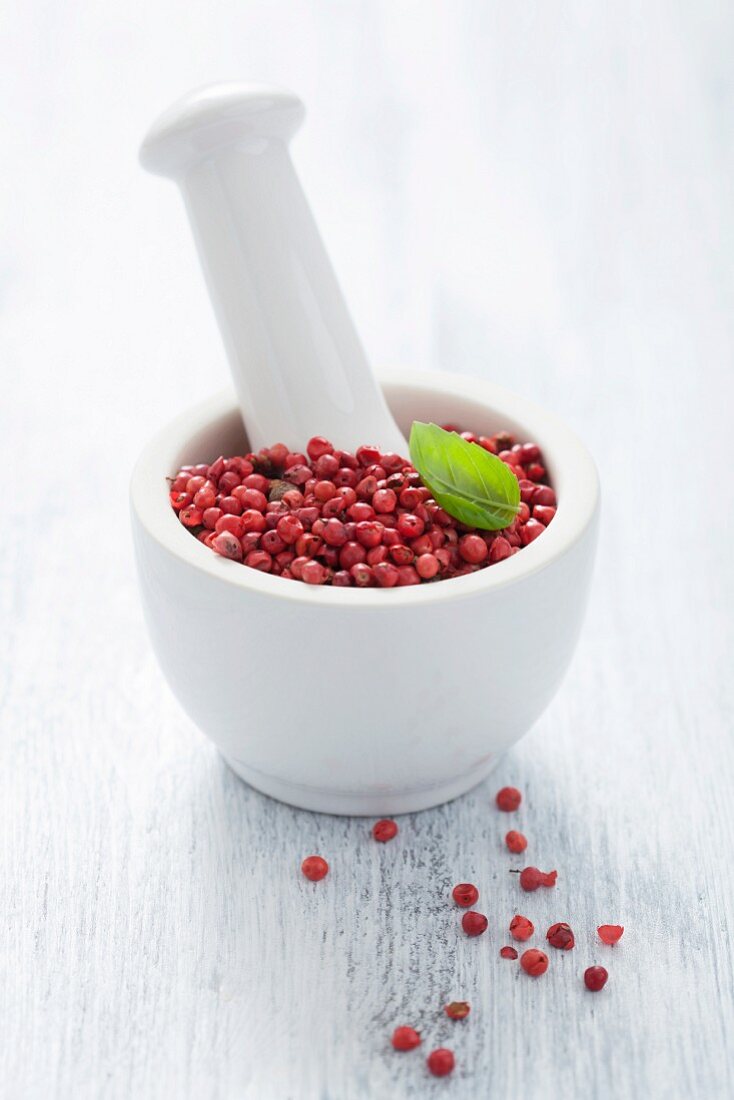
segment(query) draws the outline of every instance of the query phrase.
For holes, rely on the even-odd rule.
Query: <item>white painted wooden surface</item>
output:
[[[170,1],[50,5],[33,0],[7,13],[0,51],[4,169],[0,175],[3,530],[0,546],[1,896],[0,1089],[5,1097],[244,1097],[259,1100],[351,1100],[418,1097],[721,1098],[732,1095],[732,559],[732,101],[732,8],[722,3],[393,3],[182,5]],[[548,404],[572,422],[597,454],[604,488],[604,522],[593,598],[577,657],[561,693],[531,735],[506,758],[491,782],[455,804],[401,821],[400,840],[383,848],[370,842],[366,823],[304,814],[266,800],[237,781],[178,710],[152,661],[136,597],[125,502],[127,476],[139,447],[166,416],[223,384],[225,366],[175,192],[137,171],[135,145],[154,112],[187,87],[226,74],[271,79],[299,89],[312,113],[294,152],[372,357],[488,374]],[[580,945],[535,983],[498,957],[502,928],[519,905],[542,928],[554,918],[573,922]],[[509,823],[491,808],[491,794],[504,781],[522,786],[533,861],[559,867],[558,890],[521,899],[499,839]],[[432,1045],[451,1041],[459,1066],[451,1081],[429,1081],[420,1054],[394,1056],[386,1042],[394,1024],[418,1020]],[[477,943],[463,940],[445,894],[455,879],[479,882],[493,930]],[[334,875],[312,888],[296,873],[301,856],[314,850],[330,858]],[[612,977],[602,996],[584,995],[579,974],[589,962],[608,962]],[[438,1011],[447,997],[467,997],[475,1008],[466,1024],[442,1023]],[[626,937],[612,953],[593,943],[597,922],[624,922]],[[314,687],[312,719],[329,695]]]

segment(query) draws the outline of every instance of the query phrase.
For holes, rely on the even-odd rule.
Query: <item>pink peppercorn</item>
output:
[[[191,506],[181,510],[179,514],[179,519],[183,525],[191,528],[200,526],[202,522],[202,510],[193,506]]]
[[[322,535],[324,542],[328,545],[334,547],[341,547],[347,542],[347,533],[344,523],[335,518],[331,518],[325,523]]]
[[[245,532],[239,541],[241,545],[243,553],[245,556],[251,551],[259,548],[259,544],[262,536],[260,532]]]
[[[245,532],[246,528],[245,520],[242,515],[223,514],[215,525],[216,534],[226,531],[240,539]]]
[[[425,522],[418,516],[411,513],[404,513],[397,517],[396,528],[398,532],[403,538],[408,539],[418,538],[423,532],[425,528]]]
[[[331,479],[336,474],[340,467],[338,458],[332,454],[328,453],[319,457],[313,465],[313,472],[319,479],[326,480]]]
[[[302,486],[306,484],[310,478],[311,472],[308,466],[302,465],[294,465],[286,468],[283,473],[283,478],[295,486]]]
[[[401,507],[411,511],[421,503],[421,493],[419,489],[414,487],[406,486],[399,492],[399,503]]]
[[[505,841],[507,848],[512,852],[518,854],[524,851],[527,847],[527,839],[522,833],[515,830],[511,830],[506,834]]]
[[[535,948],[531,948],[523,953],[520,959],[520,963],[522,967],[530,976],[535,977],[542,975],[548,969],[549,961],[547,955],[542,951]]]
[[[349,571],[354,583],[358,587],[367,587],[373,584],[374,580],[374,574],[372,569],[366,562],[361,562],[352,566]]]
[[[272,555],[277,555],[283,552],[286,548],[286,544],[276,530],[268,530],[262,534],[260,541],[261,548]]]
[[[372,474],[365,477],[356,484],[355,488],[356,496],[366,502],[372,498],[378,487],[377,480]]]
[[[624,927],[619,925],[602,925],[597,928],[598,934],[603,943],[614,946],[621,938],[624,931]]]
[[[285,514],[278,520],[276,529],[278,534],[287,545],[291,545],[297,542],[300,537],[304,534],[304,527],[301,521],[297,517],[292,514]]]
[[[237,486],[241,484],[241,478],[233,471],[226,471],[219,480],[218,485],[218,490],[221,495],[226,497]]]
[[[514,947],[508,946],[503,946],[499,952],[501,957],[507,959],[516,960],[518,957],[518,951]]]
[[[225,467],[225,461],[224,456],[220,456],[208,467],[207,474],[208,478],[216,482],[224,471]]]
[[[388,562],[381,562],[373,566],[373,574],[378,585],[383,588],[390,588],[394,587],[398,584],[400,577],[397,567]]]
[[[354,488],[357,484],[358,480],[358,474],[352,469],[343,465],[334,475],[333,480],[334,484],[339,488],[344,487]]]
[[[323,437],[319,436],[315,436],[308,441],[307,448],[307,453],[310,459],[314,461],[324,455],[333,453],[333,445]]]
[[[533,492],[532,497],[532,505],[556,506],[556,496],[554,490],[547,486],[537,486]]]
[[[327,578],[327,570],[318,562],[311,559],[301,566],[300,571],[300,579],[308,584],[315,585],[319,585],[324,584]]]
[[[427,1059],[428,1068],[432,1075],[439,1077],[447,1076],[452,1072],[455,1066],[455,1061],[453,1052],[446,1048],[438,1048],[430,1053]]]
[[[536,519],[531,518],[527,522],[521,529],[520,534],[521,539],[524,546],[528,545],[542,534],[546,527]]]
[[[398,832],[398,825],[393,819],[383,819],[375,823],[372,829],[372,834],[375,840],[384,843],[394,838]]]
[[[212,549],[222,556],[234,561],[243,561],[243,556],[242,548],[238,539],[231,533],[227,531],[222,531],[214,536],[211,542]]]
[[[383,545],[370,548],[367,552],[367,564],[373,566],[387,561],[389,555],[388,548]]]
[[[359,464],[364,467],[372,465],[378,462],[380,457],[380,452],[378,448],[374,446],[363,445],[358,448],[355,456]]]
[[[348,541],[340,548],[339,555],[339,563],[342,569],[350,570],[352,566],[365,561],[366,557],[366,552],[364,547],[359,543],[355,541]]]
[[[496,805],[501,811],[510,812],[517,810],[522,800],[522,795],[520,791],[513,787],[504,787],[497,792],[496,799]]]
[[[550,926],[546,934],[546,938],[550,945],[559,950],[571,950],[575,945],[575,938],[572,930],[568,924],[563,922],[559,922]]]
[[[511,936],[518,941],[526,941],[534,934],[534,924],[527,918],[517,914],[510,922],[509,929]]]
[[[195,506],[203,510],[215,505],[217,497],[216,491],[212,488],[203,488],[195,494],[193,502]]]
[[[452,891],[452,896],[455,903],[462,908],[468,908],[476,903],[479,897],[479,891],[475,885],[468,883],[463,883],[455,886]]]
[[[205,510],[202,516],[202,522],[205,527],[210,530],[215,530],[218,520],[224,515],[219,507],[213,507]]]
[[[459,551],[465,562],[472,564],[479,564],[487,558],[489,552],[486,542],[481,536],[477,535],[467,534],[462,537],[459,542]]]
[[[295,544],[295,550],[297,555],[312,558],[322,549],[322,540],[313,534],[308,533],[300,537]]]
[[[282,467],[289,452],[287,447],[282,443],[277,443],[269,448],[269,457],[273,464]]]
[[[219,496],[219,506],[223,512],[233,516],[239,516],[245,505],[242,504],[242,495],[238,496]],[[247,489],[245,489],[244,493],[247,493]]]
[[[357,523],[355,534],[355,538],[358,543],[364,547],[369,548],[377,547],[381,543],[382,535],[384,528],[382,524],[376,521],[362,521]]]
[[[397,543],[389,548],[390,557],[394,561],[396,565],[407,565],[413,563],[415,556],[413,550],[405,544]]]
[[[358,470],[359,464],[355,456],[347,452],[338,449],[335,453],[335,457],[339,460],[340,468],[347,468],[353,470]]]
[[[488,924],[488,920],[486,916],[475,911],[470,910],[463,915],[461,923],[463,929],[467,936],[472,937],[477,937],[483,934],[487,930]]]
[[[444,1010],[446,1014],[450,1019],[457,1020],[465,1019],[471,1011],[469,1002],[460,1002],[452,1002],[444,1006]]]
[[[435,547],[429,532],[413,539],[409,540],[410,548],[417,557],[428,553],[432,553]]]
[[[424,553],[417,558],[415,564],[415,568],[420,577],[425,580],[431,579],[440,571],[440,565],[438,560],[433,553]]]
[[[535,483],[528,479],[522,478],[519,483],[520,486],[521,500],[527,507],[532,501],[536,487]]]
[[[367,521],[373,519],[375,515],[375,511],[371,504],[364,501],[357,501],[347,508],[347,516],[356,523]]]
[[[263,572],[270,572],[272,567],[272,557],[267,551],[261,550],[252,550],[245,558],[245,564],[252,568],[256,569]]]
[[[304,859],[301,866],[301,870],[305,877],[314,882],[319,881],[325,877],[329,870],[329,866],[326,860],[319,856],[311,856]]]
[[[175,511],[179,511],[191,504],[193,499],[190,494],[183,492],[172,492],[170,495],[170,502]]]
[[[264,493],[257,489],[251,488],[247,488],[236,498],[240,501],[242,510],[249,508],[255,509],[261,512],[265,511],[268,501]]]
[[[501,536],[497,536],[493,541],[489,549],[489,560],[490,564],[495,564],[510,557],[512,548],[507,539]]]
[[[243,532],[254,531],[262,532],[266,529],[267,525],[265,517],[260,511],[253,509],[249,509],[241,514],[242,527]]]
[[[522,889],[528,892],[533,892],[541,886],[547,887],[551,887],[555,886],[557,878],[557,872],[554,870],[545,874],[537,868],[532,866],[523,869],[520,874],[519,879]]]
[[[372,506],[377,513],[392,513],[397,504],[397,497],[394,491],[390,489],[381,489],[376,492],[372,498]]]
[[[314,495],[319,502],[325,503],[337,495],[337,489],[332,481],[323,480],[316,483],[313,490]]]
[[[601,991],[608,980],[608,972],[604,967],[598,966],[593,966],[586,969],[584,973],[584,982],[588,990],[595,992]]]
[[[421,1042],[420,1033],[411,1027],[405,1026],[400,1026],[394,1030],[391,1041],[393,1048],[399,1051],[408,1051],[416,1048]]]
[[[541,522],[544,526],[548,526],[556,514],[556,508],[551,506],[546,506],[537,504],[533,506],[533,519]]]

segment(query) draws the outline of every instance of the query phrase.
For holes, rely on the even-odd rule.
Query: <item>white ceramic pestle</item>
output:
[[[264,86],[230,83],[209,86],[185,96],[156,120],[141,146],[140,163],[152,172],[175,179],[182,191],[229,361],[250,445],[254,449],[280,442],[302,451],[311,435],[324,435],[340,448],[354,450],[359,444],[374,443],[384,450],[407,454],[407,445],[390,412],[364,352],[290,158],[287,143],[304,118],[304,104],[291,93]]]

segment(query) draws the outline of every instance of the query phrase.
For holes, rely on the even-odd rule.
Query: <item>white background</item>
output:
[[[0,54],[3,113],[0,206],[2,533],[0,540],[1,1087],[7,1097],[245,1097],[260,1100],[348,1100],[367,1097],[724,1097],[732,1094],[732,600],[732,472],[734,15],[725,2],[573,3],[174,3],[169,0],[51,4],[33,0],[6,11]],[[141,173],[135,150],[152,117],[187,88],[222,76],[271,80],[299,91],[310,111],[293,153],[372,361],[462,371],[494,378],[556,410],[583,436],[598,460],[605,501],[599,560],[586,628],[565,686],[545,716],[484,787],[446,808],[402,820],[400,840],[377,851],[364,822],[318,817],[273,804],[235,780],[170,698],[148,646],[136,596],[125,491],[136,452],[165,419],[226,382],[226,367],[175,188]],[[505,781],[526,790],[522,821],[536,860],[560,869],[556,894],[518,899],[490,796]],[[535,984],[496,956],[517,905],[538,923],[571,920],[580,944]],[[393,1025],[416,1021],[430,1044],[451,1043],[459,1065],[451,1081],[431,1082],[419,1054],[396,1056],[386,1042]],[[444,898],[453,880],[481,882],[491,937],[467,945]],[[317,891],[300,881],[296,866],[311,849],[329,855],[335,872]],[[590,961],[608,963],[611,982],[599,998],[584,993],[579,976]],[[613,955],[593,943],[600,921],[624,922],[628,931]],[[475,1007],[466,1024],[441,1024],[440,1004],[465,995]],[[328,704],[328,688],[314,687],[313,709]]]

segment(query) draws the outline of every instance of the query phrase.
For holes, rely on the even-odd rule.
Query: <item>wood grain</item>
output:
[[[429,1097],[721,1100],[734,1094],[734,986],[731,957],[733,814],[731,365],[733,285],[731,10],[715,3],[517,5],[246,4],[225,8],[118,2],[50,11],[35,0],[9,13],[0,59],[6,102],[1,236],[3,533],[0,543],[0,912],[0,1092],[9,1098],[181,1097],[268,1100],[406,1100]],[[605,505],[598,567],[586,625],[571,672],[549,711],[484,786],[447,807],[402,819],[399,839],[382,847],[371,842],[368,822],[305,814],[267,800],[238,781],[176,707],[151,657],[137,600],[124,495],[136,451],[162,420],[223,383],[225,366],[174,190],[139,173],[133,151],[153,112],[185,88],[226,73],[251,74],[298,88],[312,109],[295,154],[373,359],[486,373],[554,408],[582,433],[599,461]],[[579,945],[534,982],[497,955],[515,910],[544,928],[559,918],[573,924]],[[525,791],[523,809],[510,820],[528,833],[532,863],[559,869],[558,889],[522,897],[500,838],[511,822],[491,806],[495,788],[509,781]],[[477,942],[464,939],[447,892],[460,880],[477,881],[491,931]],[[442,1042],[455,1048],[458,1069],[451,1081],[430,1080],[423,1055]],[[422,1027],[425,1050],[400,1057],[387,1042],[399,1022]],[[334,872],[317,886],[301,880],[297,865],[308,852],[323,852]],[[609,966],[609,986],[597,997],[583,991],[581,971],[594,961]],[[599,922],[624,923],[623,942],[612,950],[594,940]],[[440,1016],[448,997],[471,1000],[471,1018],[454,1024]],[[328,653],[324,682],[304,705],[304,723],[328,703]],[[391,721],[384,702],[374,721]]]

